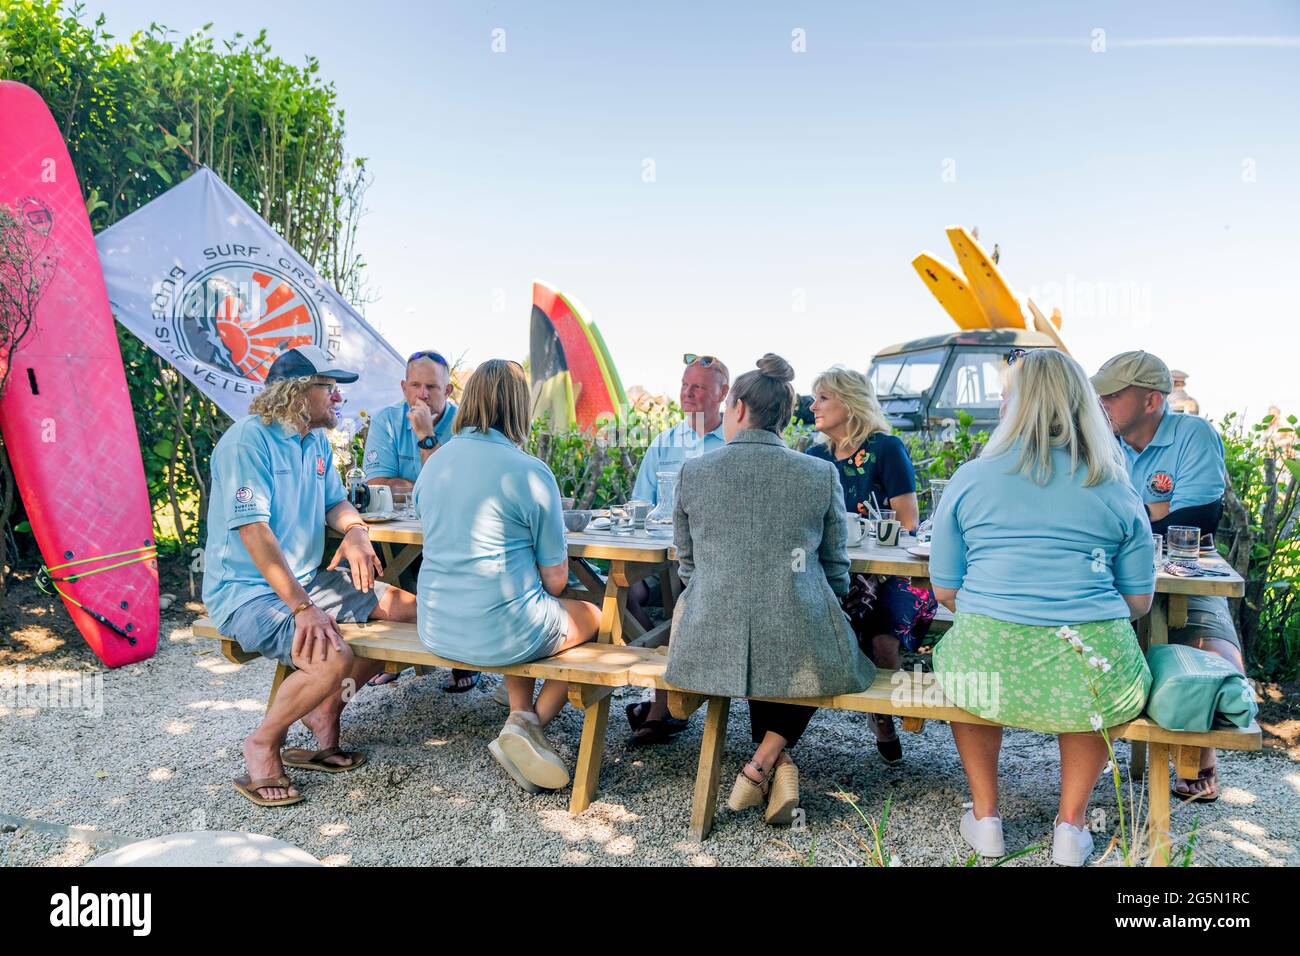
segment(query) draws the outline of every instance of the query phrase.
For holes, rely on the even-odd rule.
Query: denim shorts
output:
[[[1241,650],[1241,643],[1225,598],[1220,596],[1188,595],[1187,624],[1183,627],[1169,629],[1169,643],[1187,643],[1200,638],[1215,638],[1229,642]]]
[[[236,640],[245,652],[258,654],[290,666],[295,626],[293,611],[275,593],[254,597],[239,607],[224,632]],[[376,580],[368,593],[354,588],[348,567],[344,562],[335,570],[318,569],[304,587],[312,602],[339,623],[366,623],[389,585]]]

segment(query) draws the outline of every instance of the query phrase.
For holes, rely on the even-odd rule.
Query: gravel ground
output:
[[[529,797],[510,782],[485,749],[506,715],[488,696],[496,678],[485,675],[483,691],[448,696],[437,690],[445,672],[416,677],[410,670],[396,684],[363,690],[344,715],[344,744],[368,752],[369,763],[352,774],[296,773],[308,800],[289,809],[258,809],[237,794],[228,781],[243,771],[239,744],[259,719],[274,667],[264,660],[240,667],[222,659],[213,642],[194,638],[188,626],[200,607],[191,603],[168,612],[158,655],[137,666],[104,673],[78,640],[23,662],[23,655],[0,656],[0,682],[54,680],[102,674],[102,716],[77,708],[0,707],[0,814],[103,831],[93,844],[31,827],[0,833],[0,865],[76,865],[129,840],[197,829],[241,830],[285,839],[332,865],[447,864],[822,865],[866,863],[872,822],[890,808],[883,836],[884,855],[907,865],[951,865],[966,860],[956,827],[966,795],[965,780],[947,726],[931,722],[921,734],[903,734],[906,762],[889,769],[877,758],[864,716],[829,712],[819,714],[796,752],[808,825],[799,831],[769,829],[756,811],[734,816],[722,805],[712,834],[701,845],[686,838],[702,715],[674,743],[642,752],[627,751],[623,707],[643,694],[631,688],[613,699],[601,793],[592,807],[577,819],[567,813],[568,792]],[[1177,809],[1173,829],[1182,835],[1196,827],[1195,864],[1294,865],[1300,862],[1300,761],[1280,750],[1220,757],[1225,793],[1217,805]],[[1002,751],[1003,813],[1009,850],[1049,843],[1056,798],[1056,745],[1048,736],[1010,731]],[[721,802],[749,748],[746,706],[738,701],[732,709]],[[579,743],[580,714],[567,708],[549,732],[571,766]],[[1117,810],[1107,783],[1097,788],[1093,813],[1108,821]],[[1051,865],[1045,848],[1012,860],[1011,865]],[[290,743],[307,745],[307,732],[297,727]]]

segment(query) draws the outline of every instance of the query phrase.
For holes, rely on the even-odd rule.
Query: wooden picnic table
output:
[[[669,539],[652,537],[642,532],[632,535],[618,535],[605,531],[588,530],[566,535],[571,568],[582,586],[568,590],[565,595],[591,601],[602,607],[602,620],[598,640],[609,643],[634,643],[650,646],[665,642],[667,632],[648,634],[626,611],[627,594],[633,584],[655,574],[663,575],[663,608],[669,618],[680,586],[673,571],[676,553]],[[1198,578],[1177,577],[1160,571],[1156,579],[1156,597],[1149,615],[1139,622],[1138,632],[1145,645],[1167,643],[1169,629],[1186,625],[1189,595],[1240,597],[1244,594],[1244,580],[1217,554],[1200,558],[1202,565],[1227,572],[1226,576]],[[370,536],[386,569],[382,579],[392,584],[420,553],[423,532],[417,519],[370,524]],[[906,576],[925,586],[929,585],[928,559],[910,554],[905,547],[882,548],[873,542],[848,549],[853,572]],[[602,582],[587,563],[590,559],[610,562],[607,579]]]
[[[566,535],[571,570],[581,585],[565,592],[565,596],[591,601],[603,609],[598,638],[600,642],[654,647],[666,643],[674,602],[681,589],[675,573],[675,551],[670,540],[641,532],[631,535],[616,535],[610,532],[589,530]],[[393,585],[421,552],[422,533],[418,519],[401,519],[369,525],[370,536],[384,566],[383,580]],[[851,569],[856,572],[908,576],[928,585],[928,560],[908,554],[904,548],[882,548],[873,545],[850,548]],[[634,583],[659,574],[665,622],[648,633],[626,610],[628,593]],[[587,562],[594,560],[609,562],[609,570],[603,582]]]

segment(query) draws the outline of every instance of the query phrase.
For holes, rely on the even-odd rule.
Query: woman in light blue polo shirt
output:
[[[946,694],[955,705],[995,723],[1058,734],[1061,757],[1061,792],[1052,859],[1063,865],[1082,865],[1092,850],[1092,838],[1083,824],[1088,798],[1110,756],[1100,730],[1134,719],[1144,708],[1151,677],[1129,621],[1148,612],[1154,589],[1153,545],[1147,518],[1097,398],[1081,366],[1062,352],[1043,348],[1020,357],[1011,375],[1004,418],[981,456],[957,469],[935,516],[930,571],[937,599],[955,612],[954,624],[934,650],[934,670]],[[1001,856],[1005,851],[997,805],[997,765],[1002,727],[953,723],[953,734],[971,786],[973,808],[960,823],[961,835],[982,855]]]
[[[413,489],[423,531],[423,560],[418,579],[418,629],[422,642],[435,654],[480,667],[508,665],[546,658],[593,638],[599,626],[599,610],[590,603],[558,597],[568,582],[567,548],[558,486],[547,465],[519,448],[528,434],[529,390],[522,366],[505,360],[491,360],[478,367],[469,380],[454,426],[455,437],[425,464]],[[564,787],[570,778],[566,767],[542,734],[542,728],[563,708],[568,690],[563,682],[547,681],[533,703],[533,678],[505,677],[512,713],[489,751],[521,786],[531,791]]]

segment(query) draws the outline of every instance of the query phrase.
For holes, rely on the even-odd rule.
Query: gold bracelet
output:
[[[309,598],[292,611],[293,615],[295,618],[299,613],[308,608],[314,606],[313,601]]]
[[[352,525],[342,531],[343,537],[352,530],[359,527],[366,531],[367,535],[369,535],[369,525],[363,520]]]

